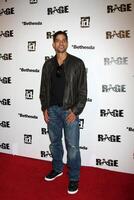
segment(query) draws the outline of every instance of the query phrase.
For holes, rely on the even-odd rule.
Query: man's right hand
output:
[[[43,113],[45,122],[48,123],[49,122],[49,118],[47,108]]]

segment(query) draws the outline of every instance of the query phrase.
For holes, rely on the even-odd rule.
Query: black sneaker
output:
[[[68,190],[69,195],[70,194],[74,194],[78,192],[78,181],[70,181],[69,183]]]
[[[58,177],[62,175],[64,173],[62,172],[57,172],[54,170],[50,171],[50,172],[47,176],[46,175],[44,179],[47,181],[54,181],[52,180],[56,179],[56,177]]]

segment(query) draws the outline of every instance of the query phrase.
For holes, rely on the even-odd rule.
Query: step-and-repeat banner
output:
[[[134,88],[133,90],[134,82],[134,28],[133,24],[134,14],[134,0],[126,0],[81,0],[51,0],[47,1],[41,0],[1,0],[0,3],[0,151],[5,153],[22,156],[51,161],[51,154],[49,148],[49,143],[48,131],[42,115],[39,97],[41,73],[42,67],[45,61],[55,55],[52,45],[52,37],[55,32],[59,30],[65,31],[68,35],[69,39],[68,53],[69,53],[81,58],[84,62],[87,70],[88,86],[88,96],[85,109],[80,116],[80,148],[83,166],[92,166],[115,171],[134,173]],[[66,162],[66,150],[63,161]]]

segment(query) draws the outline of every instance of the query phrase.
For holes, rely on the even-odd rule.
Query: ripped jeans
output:
[[[62,129],[64,129],[65,147],[66,145],[67,155],[67,164],[69,168],[69,179],[75,181],[79,180],[80,174],[80,170],[81,160],[79,146],[79,136],[80,138],[79,129],[79,119],[77,115],[75,122],[69,123],[66,120],[67,115],[69,114],[69,110],[65,110],[61,107],[57,106],[52,106],[48,108],[49,121],[48,124],[48,129],[50,141],[50,149],[52,156],[52,166],[55,171],[60,172],[63,170],[63,153],[64,153],[62,141]]]

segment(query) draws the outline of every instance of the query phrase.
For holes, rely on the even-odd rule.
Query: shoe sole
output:
[[[63,172],[62,172],[56,176],[55,177],[50,179],[46,177],[44,179],[47,181],[52,181],[56,179],[58,177],[63,175]]]
[[[74,191],[69,191],[68,189],[68,194],[76,194],[78,191],[78,189]]]

